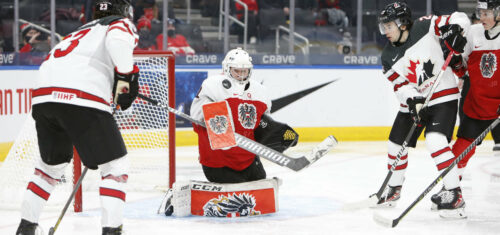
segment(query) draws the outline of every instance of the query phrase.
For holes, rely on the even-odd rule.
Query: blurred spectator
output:
[[[247,4],[248,10],[248,22],[247,35],[251,45],[257,43],[257,23],[258,7],[257,0],[240,0],[246,4]],[[237,19],[244,23],[244,7],[238,3],[235,4],[236,13]],[[241,44],[243,41],[243,36],[244,32],[243,27],[233,22],[233,27],[238,35],[238,40]]]
[[[201,15],[204,17],[214,17],[218,18],[219,16],[219,10],[220,4],[219,0],[202,0],[200,5],[201,7]]]
[[[345,12],[341,9],[339,4],[341,0],[318,0],[318,14],[319,16],[315,23],[315,24],[319,26],[324,25],[331,25],[339,27],[344,28],[348,26],[348,18]]]
[[[55,11],[56,20],[79,20],[81,17],[81,12],[73,8],[56,8]],[[48,9],[42,13],[39,17],[40,22],[41,21],[50,22],[50,9]]]
[[[147,18],[144,16],[138,20],[137,27],[139,37],[139,41],[138,45],[135,50],[146,51],[156,50],[155,37],[151,33],[151,21]]]
[[[20,52],[46,52],[50,51],[51,47],[50,36],[46,33],[42,32],[34,27],[34,26],[27,24],[23,24],[21,27],[21,31],[23,44],[22,49],[21,47]]]
[[[296,0],[296,8],[300,8],[306,10],[317,10],[318,8],[318,0]]]
[[[289,7],[290,3],[289,0],[258,0],[258,5],[260,9],[283,9],[284,12],[287,17],[289,14]]]
[[[179,34],[176,33],[175,23],[175,19],[170,19],[168,20],[167,29],[167,40],[168,38],[167,50],[172,52],[176,55],[193,55],[195,52],[193,48],[189,45],[186,39],[183,35]],[[158,49],[161,50],[163,49],[163,34],[159,34],[156,38],[156,44]]]
[[[133,4],[134,6],[134,21],[139,21],[137,20],[144,16],[147,18],[151,21],[159,21],[159,10],[157,5],[156,4],[155,0],[138,0]],[[171,16],[169,15],[169,17],[173,17]]]

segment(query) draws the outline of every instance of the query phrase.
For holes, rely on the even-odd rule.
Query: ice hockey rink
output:
[[[431,211],[430,194],[425,197],[399,224],[396,228],[385,228],[375,223],[372,215],[376,211],[388,218],[396,218],[437,176],[437,170],[422,140],[415,149],[410,150],[409,161],[401,199],[397,207],[392,209],[363,209],[352,211],[343,210],[343,206],[347,203],[364,199],[378,190],[387,172],[386,142],[344,142],[340,141],[339,145],[326,156],[308,168],[297,173],[263,160],[269,177],[278,177],[284,180],[279,193],[279,213],[253,217],[227,218],[211,218],[194,216],[181,218],[171,217],[155,214],[163,196],[162,192],[144,194],[135,192],[128,193],[125,211],[124,230],[128,235],[166,234],[403,234],[500,234],[500,157],[492,156],[493,141],[486,141],[478,148],[475,156],[471,159],[463,180],[462,185],[468,219],[462,220],[445,220],[439,217],[438,213]],[[84,212],[76,214],[69,210],[55,234],[101,234],[98,194],[94,193],[84,193]],[[177,180],[205,180],[200,166],[197,162],[197,147],[177,147]],[[0,213],[0,234],[14,234],[20,219],[20,212],[3,209]],[[46,233],[55,223],[62,207],[45,211],[39,222]],[[306,153],[317,143],[304,143],[287,151],[292,156],[297,153]],[[437,185],[433,192],[437,191],[442,185]]]

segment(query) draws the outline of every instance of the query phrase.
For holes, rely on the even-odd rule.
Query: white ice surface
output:
[[[283,184],[280,188],[279,202],[280,208],[278,213],[271,215],[243,218],[167,217],[156,214],[164,192],[150,193],[128,192],[125,212],[124,229],[128,235],[166,234],[318,234],[500,234],[500,157],[494,157],[492,151],[493,141],[486,141],[477,150],[476,155],[470,161],[462,185],[468,219],[462,220],[442,220],[437,213],[430,210],[430,193],[394,228],[381,227],[373,221],[373,212],[377,211],[388,218],[395,218],[437,177],[437,171],[433,161],[422,143],[415,149],[410,150],[409,161],[401,200],[395,209],[364,209],[353,211],[342,211],[343,204],[364,199],[378,190],[387,172],[386,142],[341,142],[337,148],[310,167],[297,173],[263,160],[269,177],[277,176],[283,179]],[[55,234],[101,234],[98,194],[94,193],[84,193],[84,212],[76,214],[69,210]],[[177,147],[178,161],[178,179],[183,180],[191,179],[205,180],[197,159],[197,149],[193,147]],[[0,234],[14,234],[20,220],[20,213],[16,211],[2,210],[0,214]],[[60,209],[44,211],[39,222],[46,233],[56,222]],[[294,148],[286,153],[305,152],[313,147],[314,143],[306,143]],[[441,185],[437,185],[434,190],[440,189]]]

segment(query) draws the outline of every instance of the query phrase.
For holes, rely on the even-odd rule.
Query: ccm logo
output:
[[[220,192],[222,190],[222,186],[206,185],[197,184],[193,184],[192,187],[192,189],[198,190],[209,191],[216,191]]]
[[[76,95],[72,93],[58,92],[54,91],[53,93],[52,91],[52,96],[54,99],[61,100],[71,100],[77,97]]]

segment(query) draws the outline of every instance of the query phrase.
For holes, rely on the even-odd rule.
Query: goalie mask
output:
[[[251,75],[253,66],[252,62],[252,58],[250,56],[247,52],[240,48],[236,48],[228,52],[222,63],[223,71],[224,75],[237,83],[241,85],[246,85],[248,82]]]
[[[94,15],[93,19],[98,19],[109,16],[114,15],[122,16],[131,19],[133,18],[133,10],[129,0],[97,0],[95,4],[94,5]]]

